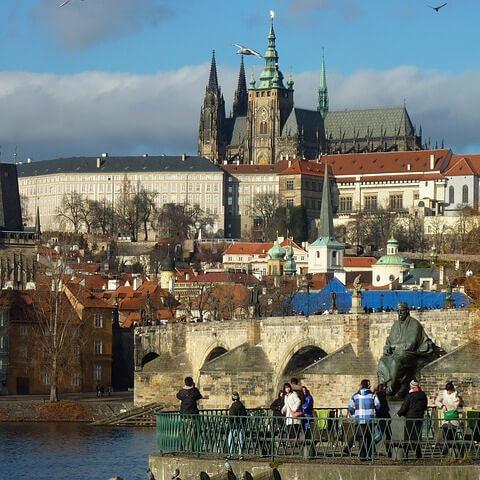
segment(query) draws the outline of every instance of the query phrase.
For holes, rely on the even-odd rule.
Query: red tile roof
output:
[[[360,268],[365,267],[369,268],[377,262],[377,259],[374,257],[344,257],[344,265],[345,267],[356,268]]]
[[[278,173],[282,171],[288,167],[289,160],[283,160],[274,164],[264,165],[255,165],[241,164],[239,165],[235,164],[223,165],[222,169],[228,173],[233,175],[237,173],[240,174],[247,174],[270,173]]]
[[[273,242],[268,242],[264,243],[258,242],[259,243],[251,242],[237,242],[230,245],[224,253],[224,255],[258,255],[267,254],[268,250],[273,247]],[[291,244],[294,249],[304,250],[297,244],[290,239],[286,239],[281,242],[281,246],[285,247]]]
[[[309,161],[300,159],[296,159],[291,162],[291,166],[285,169],[278,174],[281,175],[290,175],[299,174],[317,176],[324,177],[324,165],[313,161]]]
[[[480,175],[480,155],[454,155],[451,160],[449,166],[443,172],[445,176],[461,176],[476,175]]]

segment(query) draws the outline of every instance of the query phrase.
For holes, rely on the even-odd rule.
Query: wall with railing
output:
[[[480,412],[468,412],[460,420],[447,422],[437,416],[434,409],[428,411],[424,419],[407,419],[396,417],[389,419],[375,418],[358,423],[348,415],[346,409],[316,409],[312,418],[299,417],[289,418],[274,416],[269,410],[249,410],[247,416],[229,416],[227,410],[217,410],[203,411],[196,415],[188,415],[177,412],[162,412],[157,414],[157,443],[160,453],[185,454],[194,454],[198,456],[216,456],[236,458],[267,458],[273,460],[283,458],[345,460],[357,459],[374,462],[390,462],[398,460],[457,458],[480,460]]]

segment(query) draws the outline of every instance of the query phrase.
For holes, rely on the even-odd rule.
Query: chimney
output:
[[[139,277],[134,277],[133,282],[133,289],[136,290],[142,285],[142,279]]]
[[[240,161],[238,158],[236,161],[237,166],[238,165],[240,165]]]
[[[102,164],[101,158],[97,158],[96,161],[96,168],[99,169],[100,169],[100,168]]]
[[[187,157],[186,153],[183,153],[181,157],[182,161],[185,161]]]
[[[435,166],[435,156],[434,154],[430,154],[430,170],[434,170]]]
[[[227,165],[228,163],[227,159],[226,161],[225,159],[223,162],[223,165]]]
[[[407,164],[407,171],[411,171],[411,164]]]
[[[32,162],[32,158],[27,158],[27,163],[31,163]]]
[[[291,165],[291,160],[288,160],[288,166],[290,169]]]
[[[105,152],[101,154],[101,157],[104,158],[108,158],[109,154],[106,152]]]
[[[185,280],[188,281],[190,280],[190,275],[191,274],[187,273],[185,275]]]
[[[149,157],[149,154],[148,153],[144,153],[143,156],[145,158]]]

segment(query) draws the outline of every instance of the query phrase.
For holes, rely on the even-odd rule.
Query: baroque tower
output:
[[[326,77],[326,73],[324,53],[322,51],[322,60],[320,78],[320,84],[318,92],[318,103],[317,110],[321,115],[324,120],[329,110],[329,103],[327,83]]]
[[[206,89],[203,105],[201,109],[199,130],[198,153],[214,162],[218,162],[222,161],[225,155],[226,142],[224,133],[225,115],[225,102],[218,83],[215,55],[215,51],[213,51],[212,56],[209,79]]]
[[[246,162],[256,164],[272,164],[280,160],[280,154],[278,150],[278,142],[282,133],[281,129],[292,110],[294,104],[293,97],[293,81],[289,81],[286,89],[283,83],[283,75],[278,66],[278,54],[276,48],[276,39],[272,17],[268,39],[268,46],[264,55],[265,65],[257,85],[254,79],[250,82],[250,88],[248,94],[247,135]]]

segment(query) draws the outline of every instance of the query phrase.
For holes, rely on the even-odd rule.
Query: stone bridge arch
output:
[[[150,352],[145,353],[141,359],[140,361],[142,369],[147,363],[148,363],[159,357],[159,355],[158,353],[153,351],[148,351]]]
[[[300,371],[329,354],[318,344],[320,343],[312,338],[306,338],[296,342],[288,347],[280,354],[278,364],[275,370],[275,388],[279,391],[285,381],[289,381],[293,376],[298,377]]]
[[[226,344],[219,341],[215,341],[210,344],[207,348],[205,348],[200,361],[195,369],[195,381],[198,383],[200,379],[200,373],[203,366],[207,363],[211,361],[228,352],[230,350]]]

